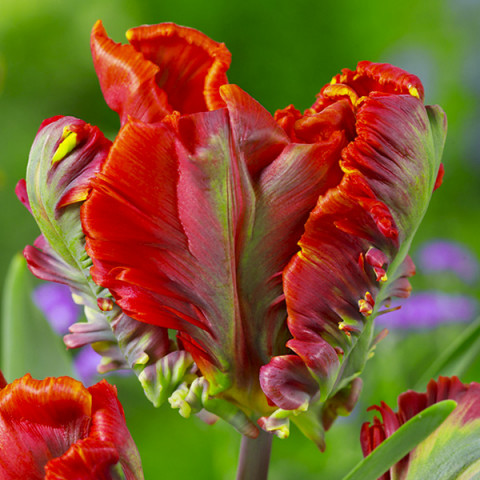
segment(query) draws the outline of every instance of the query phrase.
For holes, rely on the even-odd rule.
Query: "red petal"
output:
[[[216,42],[197,30],[191,28],[178,26],[172,23],[161,24],[134,28],[127,32],[127,38],[136,50],[142,53],[145,58],[159,67],[156,77],[157,84],[166,93],[169,103],[173,109],[185,114],[217,109],[223,107],[224,103],[220,96],[219,87],[227,83],[226,72],[230,66],[231,56],[224,44]]]
[[[331,102],[331,98],[336,99],[337,92],[339,91],[338,87],[344,87],[345,95],[350,97],[353,94],[358,99],[376,92],[399,95],[409,95],[423,101],[424,97],[424,89],[418,77],[390,64],[383,64],[364,61],[358,63],[356,70],[343,69],[341,74],[336,75],[329,84],[323,87],[316,101],[311,110],[319,111]]]
[[[1,478],[6,480],[24,478],[43,479],[44,466],[51,459],[62,455],[78,440],[87,436],[91,413],[91,396],[81,383],[68,377],[50,378],[41,381],[33,379],[28,375],[10,384],[0,391],[0,468]]]
[[[436,180],[435,182],[434,189],[435,190],[440,187],[443,181],[443,179],[445,171],[443,163],[440,165]]]
[[[237,149],[244,159],[250,174],[254,178],[267,166],[273,162],[287,145],[290,141],[282,128],[278,126],[268,111],[236,85],[224,85],[220,90],[220,94],[228,109],[231,127]]]
[[[114,42],[108,37],[100,21],[98,21],[92,30],[91,43],[93,61],[104,97],[109,107],[119,114],[122,125],[126,123],[129,116],[149,122],[159,121],[167,114],[171,112],[172,108],[168,102],[167,94],[157,86],[156,79],[159,68],[134,49],[131,45],[121,45]]]
[[[102,381],[88,388],[93,400],[92,407],[93,416],[89,436],[93,438],[97,438],[103,442],[111,442],[115,447],[119,455],[118,457],[127,480],[134,480],[141,477],[142,468],[138,451],[125,422],[125,417],[123,409],[117,397],[117,392],[115,387],[102,380]]]
[[[21,203],[25,206],[30,213],[32,213],[28,197],[26,186],[26,182],[24,179],[20,179],[22,180],[19,180],[16,186],[15,191],[16,194]]]
[[[87,438],[79,441],[75,444],[63,455],[48,462],[45,468],[45,480],[114,480],[118,477],[112,473],[112,469],[118,462],[119,456],[114,444],[94,438]]]

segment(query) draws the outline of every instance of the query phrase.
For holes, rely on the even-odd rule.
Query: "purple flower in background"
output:
[[[60,335],[67,334],[71,325],[78,321],[83,309],[73,301],[70,288],[65,285],[56,283],[45,283],[35,288],[32,295],[35,305],[40,309],[55,332]],[[79,349],[73,361],[75,370],[80,380],[87,386],[91,385],[97,381],[98,374],[97,367],[102,357],[89,345]]]
[[[71,295],[70,288],[65,285],[56,283],[45,283],[37,287],[33,292],[33,300],[35,304],[42,312],[55,332],[60,335],[65,335],[68,331],[69,327],[78,320],[81,314],[82,310],[80,306],[74,303]]]
[[[434,292],[425,292],[413,295],[408,299],[402,302],[400,309],[379,316],[376,321],[378,326],[396,329],[410,329],[431,328],[446,323],[455,323],[472,321],[478,309],[478,304],[476,300],[470,297],[459,295],[451,295],[436,291]]]
[[[101,360],[101,357],[89,344],[84,347],[80,348],[78,353],[74,359],[74,368],[81,382],[88,386],[92,385],[97,380],[98,374],[97,367]]]
[[[436,240],[424,244],[417,252],[417,266],[420,271],[425,274],[449,271],[453,272],[466,282],[471,283],[478,278],[479,270],[479,264],[477,259],[471,251],[461,244],[444,240]]]

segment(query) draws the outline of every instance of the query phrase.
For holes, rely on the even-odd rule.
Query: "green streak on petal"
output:
[[[53,164],[62,160],[76,147],[78,143],[77,138],[78,140],[78,135],[74,132],[68,129],[68,127],[64,127],[62,136],[62,140],[55,152],[52,158],[51,162]]]

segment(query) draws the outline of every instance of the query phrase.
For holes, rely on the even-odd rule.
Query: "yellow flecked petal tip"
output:
[[[75,304],[82,305],[84,300],[83,299],[80,295],[73,293],[72,294],[72,298]]]
[[[147,364],[150,358],[148,354],[144,352],[140,357],[136,360],[135,365],[143,365]]]
[[[130,42],[133,37],[133,33],[132,29],[128,29],[130,30],[127,30],[125,35],[127,40],[128,41]]]
[[[305,402],[296,409],[292,411],[293,415],[297,416],[298,415],[301,413],[306,412],[308,409],[310,404],[309,400],[306,400]]]
[[[330,83],[330,85],[334,85],[338,82],[337,81],[336,77],[333,77]]]
[[[408,90],[409,90],[410,95],[411,95],[417,98],[418,99],[420,99],[419,93],[416,87],[410,86]]]
[[[332,84],[328,86],[323,90],[323,95],[329,98],[334,99],[340,97],[348,97],[353,105],[355,106],[358,100],[358,96],[354,89],[347,85],[341,84]]]
[[[77,138],[78,138],[78,134],[68,129],[68,127],[64,127],[62,136],[62,140],[55,152],[52,158],[52,164],[62,160],[78,145]]]
[[[278,428],[273,430],[273,432],[277,437],[281,439],[285,439],[289,437],[290,430],[289,429],[288,425],[282,425],[282,426]]]
[[[188,392],[188,389],[180,388],[174,392],[168,399],[168,401],[173,409],[178,409],[181,416],[185,418],[189,418],[191,414],[192,410],[191,406],[184,400]]]
[[[114,303],[112,299],[103,297],[97,299],[97,304],[100,310],[105,311],[110,311],[113,309]]]

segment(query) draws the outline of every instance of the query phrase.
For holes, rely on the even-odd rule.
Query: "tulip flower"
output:
[[[122,478],[129,480],[144,480],[141,463],[137,449],[126,425],[123,409],[117,398],[116,389],[104,380],[87,389],[79,382],[69,377],[50,378],[35,380],[28,374],[8,385],[0,372],[0,477],[4,480],[28,479],[33,480],[114,480]]]
[[[439,377],[438,381],[430,380],[425,394],[409,391],[400,395],[398,399],[398,411],[394,412],[384,401],[378,406],[369,407],[369,410],[377,410],[382,418],[374,417],[373,423],[367,422],[363,424],[361,432],[361,444],[365,457],[410,419],[428,407],[440,401],[449,399],[457,401],[457,406],[437,430],[420,443],[417,447],[382,476],[380,480],[391,480],[400,479],[405,480],[465,479],[477,478],[480,471],[480,457],[479,453],[480,437],[480,383],[463,384],[457,377]]]
[[[24,252],[32,271],[39,277],[70,285],[79,303],[86,305],[87,322],[74,325],[64,341],[73,348],[90,342],[104,357],[104,369],[126,366],[133,368],[155,406],[167,400],[185,416],[205,410],[227,420],[246,436],[257,437],[260,428],[287,437],[290,419],[323,449],[323,434],[338,414],[346,414],[353,408],[360,389],[359,375],[374,346],[373,319],[390,297],[409,295],[408,277],[415,272],[407,251],[443,171],[439,164],[447,125],[441,108],[423,105],[423,87],[417,77],[390,65],[360,62],[355,70],[345,70],[322,89],[313,105],[302,114],[291,105],[273,116],[225,76],[231,59],[226,47],[191,29],[170,24],[137,27],[127,32],[128,46],[112,42],[99,22],[92,31],[92,50],[95,67],[106,102],[120,116],[121,128],[112,144],[96,128],[72,117],[53,118],[42,125],[32,147],[26,182],[18,185],[18,195],[33,212],[43,235]]]

